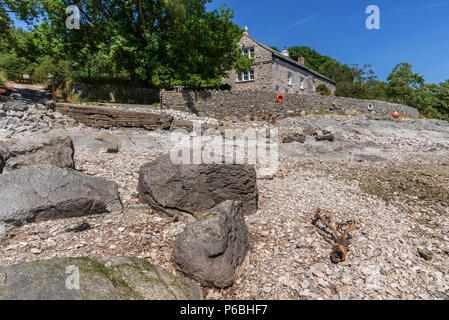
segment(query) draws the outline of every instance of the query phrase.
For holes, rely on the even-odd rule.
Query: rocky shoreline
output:
[[[231,287],[222,288],[202,287],[204,299],[219,299],[445,299],[449,298],[449,224],[448,219],[449,169],[449,124],[443,121],[427,120],[407,120],[401,121],[365,116],[306,116],[286,119],[276,124],[280,131],[280,139],[297,134],[303,138],[279,144],[280,163],[278,173],[267,179],[257,179],[258,196],[258,212],[244,217],[252,247],[244,269]],[[7,141],[27,133],[62,131],[73,139],[75,169],[86,175],[105,179],[116,184],[123,210],[89,216],[29,223],[21,226],[0,225],[0,267],[40,260],[69,257],[85,257],[96,258],[116,256],[134,257],[146,260],[179,277],[186,277],[173,259],[173,249],[178,238],[189,224],[197,220],[192,216],[184,215],[174,218],[139,201],[138,183],[140,167],[168,153],[170,132],[126,129],[103,130],[86,127],[69,118],[28,104],[26,112],[10,108],[11,104],[2,104],[8,108],[0,119],[7,126],[0,130],[0,141]],[[317,208],[333,211],[336,221],[356,220],[357,229],[353,232],[346,262],[336,265],[329,260],[332,247],[317,231],[312,221]],[[106,133],[115,136],[121,147],[117,153],[107,153],[108,144],[97,138]],[[79,225],[86,221],[92,228],[78,233],[66,231]],[[317,139],[321,134],[333,134],[333,140]],[[192,121],[192,117],[184,118],[181,113],[172,112],[180,120]],[[261,122],[249,124],[254,127],[275,126]],[[235,126],[249,126],[244,122],[235,122]]]

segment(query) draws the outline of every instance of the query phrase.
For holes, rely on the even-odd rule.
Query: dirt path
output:
[[[14,93],[19,93],[28,102],[41,104],[45,104],[49,99],[50,101],[52,97],[51,92],[48,91],[44,86],[28,84],[12,83],[11,82],[7,84],[8,88],[12,89]]]

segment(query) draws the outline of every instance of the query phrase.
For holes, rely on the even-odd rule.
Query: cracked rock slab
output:
[[[31,166],[16,170],[9,173],[0,175],[0,221],[19,224],[26,222],[40,221],[89,215],[123,210],[116,184],[103,179],[89,176],[71,169],[47,165],[41,166]]]
[[[94,259],[80,257],[82,258],[66,258],[32,262],[4,267],[0,267],[0,300],[198,300],[202,298],[202,293],[198,285],[189,280],[175,276],[145,260],[133,258],[113,257]]]

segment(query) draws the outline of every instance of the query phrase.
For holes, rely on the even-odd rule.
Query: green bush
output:
[[[316,92],[317,92],[324,96],[329,96],[331,93],[329,88],[324,84],[321,84],[316,87]]]
[[[7,79],[6,74],[2,71],[0,71],[0,85],[1,85],[5,83],[6,83]]]
[[[9,80],[21,79],[23,74],[28,74],[32,72],[34,65],[30,63],[27,59],[22,57],[18,57],[14,54],[8,54],[0,56],[0,67],[6,75]]]
[[[45,56],[40,63],[34,70],[34,81],[40,83],[45,84],[45,83],[49,84],[49,73],[55,77],[55,83],[57,88],[65,88],[66,82],[70,77],[70,69],[67,62],[63,60],[58,61],[48,56]]]

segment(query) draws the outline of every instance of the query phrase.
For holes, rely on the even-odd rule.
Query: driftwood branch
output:
[[[332,217],[332,213],[318,208],[313,222],[313,224],[318,227],[317,232],[324,237],[327,241],[333,241],[333,245],[331,257],[332,262],[336,263],[345,262],[348,250],[349,239],[347,239],[350,232],[354,230],[356,225],[354,220],[342,223],[338,223],[334,226],[331,221]],[[333,232],[327,232],[318,226],[318,221],[320,221],[328,228]],[[347,229],[340,234],[340,233],[344,228],[348,228]]]

